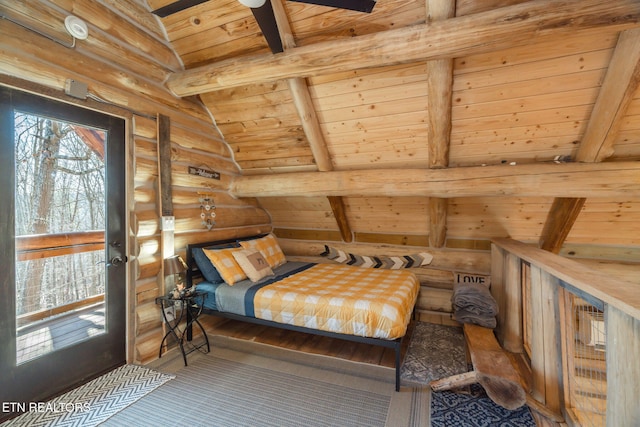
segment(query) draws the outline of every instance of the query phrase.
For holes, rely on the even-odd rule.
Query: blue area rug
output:
[[[536,424],[526,404],[517,410],[508,410],[494,403],[486,394],[481,386],[477,384],[470,386],[470,392],[466,394],[447,391],[441,392],[432,392],[431,409],[431,427],[492,427],[496,426],[505,427],[535,427]]]
[[[415,324],[408,350],[401,371],[402,385],[428,387],[431,381],[466,372],[471,369],[466,360],[466,343],[462,328],[419,322]],[[457,392],[432,392],[431,407],[431,427],[536,427],[535,421],[526,405],[514,411],[508,410],[498,405],[491,400],[480,385],[476,384]]]

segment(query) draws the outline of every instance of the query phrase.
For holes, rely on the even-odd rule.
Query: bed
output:
[[[395,351],[395,387],[397,392],[400,387],[401,344],[412,316],[420,285],[414,274],[407,270],[393,270],[359,267],[337,263],[315,263],[286,261],[274,235],[269,234],[236,241],[219,241],[187,245],[187,287],[197,284],[197,291],[206,293],[203,312],[233,319],[390,348]]]

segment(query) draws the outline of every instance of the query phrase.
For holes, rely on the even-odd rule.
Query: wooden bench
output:
[[[555,413],[533,398],[525,389],[525,382],[507,354],[500,345],[491,329],[471,324],[464,324],[464,333],[474,370],[464,373],[433,381],[429,384],[433,391],[442,391],[454,389],[478,383],[482,386],[491,400],[497,404],[507,409],[512,410],[519,408],[525,404],[547,418],[556,422],[564,422],[564,418],[559,414]]]

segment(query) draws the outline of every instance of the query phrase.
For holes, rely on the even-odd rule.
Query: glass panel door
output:
[[[2,264],[0,280],[0,402],[15,404],[44,400],[125,363],[126,261],[125,123],[122,119],[0,86],[0,235],[0,260]],[[0,421],[10,415],[0,412]]]

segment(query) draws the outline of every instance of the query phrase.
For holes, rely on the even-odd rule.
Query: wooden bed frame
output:
[[[230,319],[244,321],[250,323],[311,334],[324,336],[354,342],[375,345],[393,349],[395,353],[395,390],[400,391],[401,348],[403,337],[392,340],[383,339],[350,335],[320,330],[287,324],[229,313],[204,308],[203,313],[214,315]],[[193,244],[188,244],[186,250],[186,262],[188,266],[186,276],[187,287],[191,287],[194,280],[202,276],[200,271],[192,255],[192,248],[202,248],[232,243],[236,242],[236,239],[226,240]],[[191,335],[189,332],[186,339],[191,340]]]

